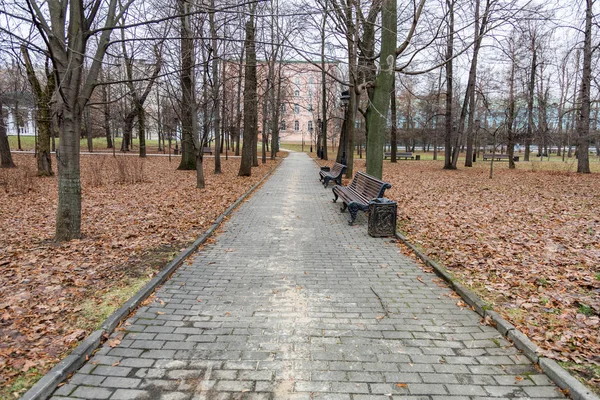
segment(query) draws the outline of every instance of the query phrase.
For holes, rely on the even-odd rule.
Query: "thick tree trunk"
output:
[[[81,237],[81,194],[80,171],[80,145],[81,127],[82,123],[81,118],[82,114],[80,110],[69,110],[65,108],[63,111],[63,128],[61,134],[57,152],[58,178],[58,190],[60,194],[58,201],[55,240],[59,242],[73,239]]]
[[[195,73],[194,41],[189,19],[189,6],[186,0],[179,0],[181,13],[181,65],[180,82],[182,95],[180,104],[181,112],[181,123],[182,127],[181,140],[181,160],[177,170],[197,170],[197,164],[196,150],[198,145],[197,133],[194,129],[194,124],[193,120],[197,118],[196,113],[197,109],[196,104],[194,79]]]
[[[252,12],[245,28],[246,32],[245,47],[247,56],[246,61],[244,83],[244,126],[242,155],[240,167],[238,174],[240,176],[251,176],[251,170],[256,152],[257,128],[257,122],[258,118],[257,111],[257,71],[256,58],[255,37],[254,14]]]
[[[448,16],[449,20],[448,27],[449,32],[447,40],[446,57],[446,101],[445,124],[445,152],[444,169],[456,169],[456,165],[453,165],[452,158],[453,153],[452,150],[453,139],[455,132],[453,128],[453,60],[454,18],[454,14],[453,10],[454,6],[454,0],[446,0],[448,7]]]
[[[380,69],[376,79],[375,87],[372,106],[375,112],[370,113],[367,120],[368,141],[367,154],[367,173],[380,179],[382,178],[383,156],[383,147],[385,139],[385,129],[390,100],[390,93],[394,85],[396,52],[397,28],[397,15],[396,0],[384,0],[382,8],[382,32],[380,56]]]
[[[8,141],[6,125],[5,126],[4,118],[0,117],[0,168],[13,168],[17,166],[14,164],[10,150],[10,146]],[[0,100],[0,116],[4,115],[3,114],[3,105],[1,97]]]
[[[579,95],[580,109],[578,114],[577,123],[578,138],[577,139],[577,152],[578,158],[577,173],[591,173],[589,164],[590,122],[590,96],[592,76],[592,45],[591,41],[592,33],[592,12],[593,0],[586,0],[586,10],[584,39],[582,76]]]
[[[397,120],[396,97],[396,92],[395,77],[392,83],[392,89],[390,93],[391,123],[390,143],[391,147],[391,153],[390,160],[393,164],[397,162]]]

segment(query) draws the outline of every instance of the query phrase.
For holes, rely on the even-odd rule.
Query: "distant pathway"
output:
[[[214,244],[209,245],[189,264],[183,265],[159,291],[153,304],[141,308],[125,325],[125,338],[114,348],[105,345],[71,380],[56,391],[53,398],[194,400],[209,399],[386,399],[440,400],[532,398],[547,399],[563,397],[556,387],[493,328],[481,325],[479,315],[457,305],[458,298],[432,274],[424,273],[389,240],[368,237],[365,218],[360,213],[355,227],[347,226],[348,215],[339,213],[339,205],[331,203],[332,193],[319,185],[316,165],[304,153],[291,153],[271,179],[233,214]]]

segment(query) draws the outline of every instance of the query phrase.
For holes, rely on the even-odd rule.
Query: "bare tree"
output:
[[[590,124],[590,117],[591,97],[590,97],[592,77],[592,20],[593,14],[592,10],[595,0],[585,0],[585,21],[583,51],[583,55],[582,76],[580,86],[579,99],[580,107],[577,119],[577,129],[578,133],[577,148],[577,156],[578,160],[577,173],[591,173],[589,163]]]
[[[6,126],[4,120],[3,114],[4,114],[2,97],[0,95],[0,168],[12,168],[16,167],[13,161],[8,140]]]
[[[55,82],[55,76],[47,60],[45,64],[45,83],[39,80],[37,76],[27,48],[23,44],[21,51],[28,79],[36,101],[36,123],[38,134],[36,154],[37,164],[37,176],[53,176],[51,156],[50,157],[51,148],[51,131],[52,113],[50,104],[52,96],[56,87]]]
[[[47,47],[47,53],[53,64],[57,85],[55,99],[61,123],[60,140],[57,152],[58,176],[58,202],[55,238],[59,242],[81,237],[81,194],[80,171],[80,141],[83,111],[94,90],[103,59],[109,45],[109,38],[117,22],[133,0],[120,3],[116,0],[95,0],[88,2],[81,0],[66,2],[59,0],[49,0],[42,2],[35,0],[27,0],[27,6],[34,24]],[[90,38],[97,38],[91,64],[84,77],[85,61],[87,57]]]
[[[250,7],[250,15],[249,19],[246,23],[246,36],[245,43],[246,61],[244,79],[244,125],[242,157],[238,176],[251,176],[251,169],[253,165],[253,156],[256,151],[257,125],[258,120],[257,97],[257,68],[255,38],[255,19],[256,3]]]

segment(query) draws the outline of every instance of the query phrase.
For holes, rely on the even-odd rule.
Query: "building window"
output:
[[[281,104],[281,113],[284,114],[286,113],[286,106],[285,104]]]
[[[314,84],[314,79],[315,78],[311,77],[309,79],[309,84],[312,85]]]
[[[310,131],[314,130],[313,129],[313,121],[308,121],[307,128]]]
[[[300,106],[297,104],[295,104],[294,109],[295,114],[299,114],[300,112]]]
[[[294,129],[295,131],[299,131],[299,121],[297,120],[295,121],[294,122]]]
[[[282,120],[280,126],[280,130],[285,131],[286,129],[286,121],[284,120]]]
[[[312,104],[309,104],[308,109],[309,112],[313,112],[313,108]]]
[[[297,97],[301,96],[300,95],[300,91],[299,90],[295,90],[294,92],[294,96]]]
[[[295,78],[295,83],[298,87],[300,84],[300,79],[299,78]]]

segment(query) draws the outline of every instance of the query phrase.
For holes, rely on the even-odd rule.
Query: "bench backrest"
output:
[[[385,190],[391,188],[391,184],[378,179],[363,172],[358,171],[355,175],[349,187],[359,194],[367,200],[370,200],[374,198],[379,198],[383,197]]]
[[[344,172],[347,167],[344,165],[336,162],[331,169],[330,174],[333,176],[337,176]]]
[[[400,157],[412,157],[412,152],[401,152],[397,153],[397,156]]]

